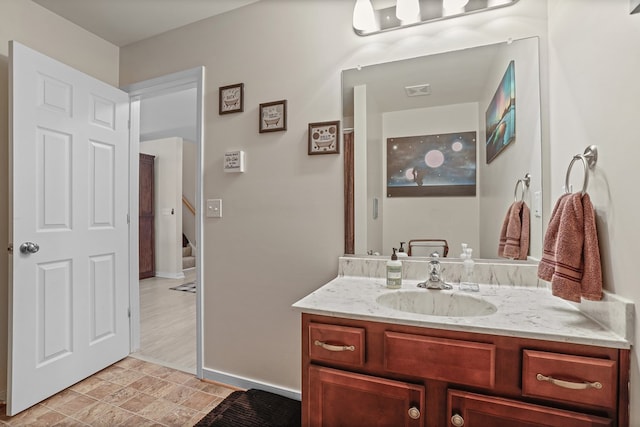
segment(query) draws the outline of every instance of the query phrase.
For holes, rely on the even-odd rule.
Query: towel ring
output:
[[[572,168],[575,162],[579,160],[582,162],[584,169],[584,177],[581,195],[585,194],[588,186],[589,176],[589,170],[596,166],[598,154],[596,145],[591,145],[586,148],[583,154],[574,155],[569,165],[565,178],[565,194],[571,193],[569,181]]]
[[[528,188],[530,184],[531,177],[530,173],[526,173],[524,178],[520,179],[517,180],[514,190],[514,202],[523,201],[524,199],[526,188]],[[517,195],[520,184],[522,184],[522,191],[520,199],[518,199]]]

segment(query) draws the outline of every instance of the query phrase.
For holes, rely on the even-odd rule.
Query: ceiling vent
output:
[[[408,97],[423,96],[430,95],[431,93],[430,84],[420,84],[422,85],[407,86],[404,88],[406,93]]]

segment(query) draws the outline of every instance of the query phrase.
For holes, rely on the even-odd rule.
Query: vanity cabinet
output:
[[[558,342],[367,321],[302,313],[302,404],[303,426],[399,426],[450,427],[557,426],[569,427],[594,426],[628,426],[629,350]]]

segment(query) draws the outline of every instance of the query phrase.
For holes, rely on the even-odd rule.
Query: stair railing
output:
[[[195,216],[196,212],[195,209],[192,204],[188,201],[184,195],[182,197],[182,202],[189,211]]]

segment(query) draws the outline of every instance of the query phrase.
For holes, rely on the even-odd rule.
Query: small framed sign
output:
[[[228,172],[232,173],[237,172],[245,172],[245,155],[244,151],[230,151],[225,153],[224,162],[224,172]]]
[[[259,129],[260,133],[268,132],[283,131],[287,129],[287,101],[285,100],[278,101],[260,104],[259,111],[260,116]]]
[[[340,121],[328,121],[330,122],[309,123],[308,138],[308,155],[321,154],[335,154],[339,153]]]
[[[243,112],[244,90],[244,84],[242,83],[219,87],[219,115],[239,112]]]

